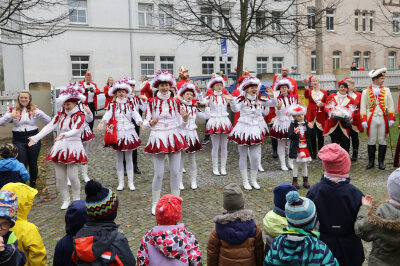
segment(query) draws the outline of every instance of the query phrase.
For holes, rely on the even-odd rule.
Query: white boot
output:
[[[226,171],[226,166],[227,158],[221,158],[221,175],[225,175],[227,174]]]
[[[180,189],[176,190],[171,190],[171,194],[178,197],[180,196]]]
[[[191,170],[190,174],[191,180],[191,187],[193,190],[197,189],[197,169],[195,170]]]
[[[214,158],[212,158],[213,170],[213,174],[217,176],[221,175],[220,174],[218,168],[218,157]]]
[[[122,191],[124,188],[124,171],[117,171],[118,183],[117,191],[118,189],[118,191]]]
[[[129,170],[128,172],[127,170],[128,184],[129,188],[132,192],[133,191],[135,190],[134,181],[134,172],[133,170]]]
[[[62,190],[61,192],[60,190],[60,194],[63,201],[63,203],[61,207],[61,210],[66,210],[68,207],[70,203],[70,198],[69,191],[67,190]]]
[[[250,178],[251,186],[255,188],[256,189],[260,189],[260,187],[257,182],[257,177],[258,171],[256,170],[257,171],[250,170]]]
[[[182,172],[180,171],[178,175],[179,175],[179,186],[180,190],[184,190],[185,189],[183,183],[183,170]]]
[[[88,165],[82,165],[82,177],[85,183],[87,183],[90,179],[88,176]]]
[[[67,185],[70,186],[71,186],[71,182],[68,176],[67,179]]]
[[[182,171],[184,173],[186,173],[186,171],[184,167]]]
[[[259,173],[260,172],[264,172],[265,171],[262,166],[261,161],[258,168]]]
[[[291,169],[293,169],[293,159],[288,158],[288,167]]]
[[[158,201],[160,198],[161,191],[154,191],[153,189],[152,194],[152,214],[155,215],[156,206],[158,202]]]
[[[240,170],[241,176],[242,177],[242,181],[244,189],[248,190],[252,190],[252,188],[249,183],[248,180],[248,175],[247,170]]]
[[[285,158],[285,154],[279,154],[279,159],[281,163],[281,170],[286,171],[288,171],[288,169],[286,165]]]

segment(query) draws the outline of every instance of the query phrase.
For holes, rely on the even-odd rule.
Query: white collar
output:
[[[184,100],[182,100],[182,103],[186,105],[191,106],[192,105],[192,101],[188,102]]]
[[[214,90],[213,92],[215,94],[213,95],[220,96],[222,95],[222,91],[218,92]]]
[[[78,105],[77,105],[70,111],[65,110],[65,112],[68,116],[69,115],[76,113],[79,109]]]
[[[127,99],[126,98],[122,99],[121,99],[117,97],[116,100],[117,103],[123,103],[123,104],[127,102]]]
[[[344,98],[347,97],[347,94],[343,94],[345,95],[338,93],[337,92],[337,96],[340,98]]]
[[[166,95],[162,94],[159,90],[157,93],[157,97],[161,99],[162,100],[166,100],[170,98],[171,97],[171,93],[169,90],[168,93]]]
[[[246,96],[246,98],[253,101],[257,99],[257,95],[255,95],[253,96],[247,93]]]

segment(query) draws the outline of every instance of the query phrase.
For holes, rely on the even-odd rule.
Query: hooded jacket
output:
[[[207,245],[207,265],[220,266],[226,265],[233,266],[245,266],[262,265],[265,256],[264,251],[264,245],[262,237],[262,233],[259,227],[254,220],[254,213],[250,210],[241,210],[233,213],[229,213],[218,215],[214,218],[215,226],[209,237]]]
[[[160,225],[155,227],[146,233],[142,238],[137,257],[138,265],[155,266],[161,265],[166,266],[194,265],[198,266],[202,265],[202,260],[201,258],[202,254],[199,248],[199,244],[196,238],[193,234],[186,230],[186,229],[183,223],[175,225]]]
[[[284,229],[282,234],[277,237],[272,244],[270,249],[264,261],[264,265],[306,265],[315,266],[324,265],[339,266],[339,264],[327,246],[322,241],[318,240],[319,233],[315,232],[308,232],[298,228],[291,228],[288,230]]]
[[[37,226],[32,223],[28,222],[28,216],[32,206],[34,198],[37,193],[37,190],[26,185],[21,183],[8,183],[1,189],[11,191],[17,194],[18,200],[18,214],[17,219],[14,226],[10,230],[16,233],[19,243],[19,249],[25,253],[27,260],[25,265],[30,266],[30,265],[35,266],[46,265],[47,258],[45,246],[44,245]]]
[[[25,182],[30,179],[30,177],[29,173],[23,164],[20,162],[15,158],[6,158],[1,160],[0,161],[0,187],[3,187],[5,184],[13,182]]]
[[[131,251],[127,240],[123,234],[118,231],[118,225],[110,221],[89,221],[80,229],[74,238],[73,246],[74,245],[73,259],[77,265],[85,266],[88,265],[113,265],[120,266],[124,265],[135,266],[136,262],[134,257]]]
[[[267,213],[263,219],[263,226],[264,230],[266,233],[266,243],[269,247],[271,245],[274,239],[282,233],[282,229],[288,227],[286,216],[282,216],[277,213],[273,210],[272,210]]]
[[[57,242],[55,249],[53,262],[53,266],[72,266],[77,265],[72,261],[73,247],[73,238],[88,220],[86,209],[85,200],[78,200],[73,202],[68,208],[65,215],[65,223],[66,235]]]
[[[390,203],[383,203],[383,204],[370,207],[363,205],[360,208],[355,225],[355,234],[365,241],[373,241],[372,248],[368,261],[368,265],[381,266],[398,265],[400,261],[400,208]]]
[[[10,231],[4,235],[3,238],[4,247],[4,251],[0,252],[0,265],[5,266],[23,266],[26,262],[26,258],[24,253],[18,249],[18,241],[16,236],[14,232]]]

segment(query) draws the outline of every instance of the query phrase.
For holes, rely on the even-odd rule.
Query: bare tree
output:
[[[290,0],[278,2],[270,0],[180,0],[159,0],[154,1],[161,11],[167,14],[172,19],[171,32],[187,40],[201,41],[201,42],[217,40],[221,38],[226,38],[235,44],[238,48],[237,71],[238,76],[242,75],[243,71],[243,62],[246,44],[253,40],[269,38],[275,40],[281,44],[292,45],[301,43],[303,39],[310,38],[315,38],[315,32],[308,30],[311,22],[307,16],[307,6],[313,3],[309,0]],[[317,22],[315,18],[321,18],[326,9],[334,8],[341,0],[327,0],[323,6],[316,10],[313,23]]]
[[[0,22],[1,38],[0,43],[10,45],[20,45],[35,42],[42,39],[55,36],[65,32],[65,23],[70,11],[66,6],[66,0],[0,0]]]

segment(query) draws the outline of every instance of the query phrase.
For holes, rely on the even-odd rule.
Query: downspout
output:
[[[299,39],[298,34],[299,34],[298,30],[298,26],[296,22],[296,43],[295,60],[295,64],[297,67],[297,72],[300,72],[299,59]],[[296,14],[296,18],[298,19],[298,1],[296,0],[295,2],[296,6],[295,10]]]
[[[132,27],[131,8],[131,0],[126,0],[128,1],[129,19],[129,30],[130,48],[130,73],[132,78],[134,78],[134,74],[133,69],[134,71],[133,62],[133,44],[132,37],[133,31],[132,33],[133,25]]]

